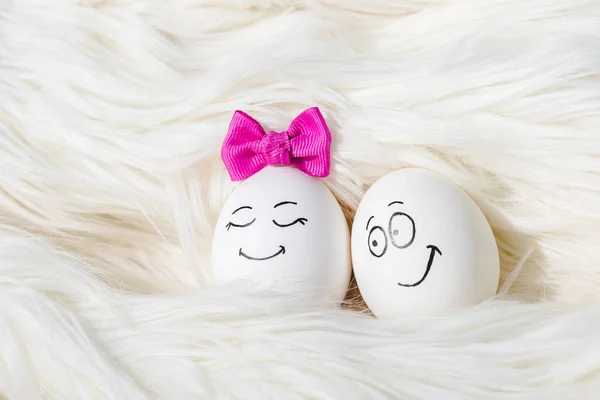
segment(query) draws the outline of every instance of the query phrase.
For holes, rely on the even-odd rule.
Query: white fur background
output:
[[[12,399],[598,399],[600,389],[600,2],[593,0],[49,0],[0,0],[0,287],[0,395]],[[439,172],[465,189],[481,206],[493,226],[502,254],[503,281],[531,248],[532,252],[507,295],[443,319],[377,320],[354,311],[334,309],[283,293],[251,293],[238,288],[210,289],[210,248],[212,228],[232,187],[218,154],[233,109],[244,109],[271,129],[283,128],[301,109],[320,106],[334,135],[332,174],[325,180],[351,217],[364,191],[377,178],[392,170],[413,165]]]

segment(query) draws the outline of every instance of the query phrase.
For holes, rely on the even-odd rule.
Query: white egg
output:
[[[395,171],[381,178],[369,188],[358,207],[352,230],[352,258],[355,277],[362,296],[373,313],[379,317],[394,317],[407,315],[424,316],[440,315],[444,312],[477,304],[493,296],[497,291],[500,270],[498,249],[492,230],[481,210],[465,192],[434,173],[412,168]]]
[[[238,185],[223,207],[214,232],[212,251],[213,282],[217,285],[242,280],[249,282],[258,287],[293,291],[298,290],[318,297],[336,301],[344,299],[351,273],[350,248],[350,236],[347,222],[337,200],[321,180],[307,175],[293,167],[274,167],[270,165]]]

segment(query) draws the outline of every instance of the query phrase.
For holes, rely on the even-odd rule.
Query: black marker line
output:
[[[280,206],[288,204],[297,205],[297,203],[292,201],[285,201],[278,203],[273,207],[276,208]]]
[[[368,230],[370,222],[374,217],[375,216],[371,216],[367,222],[366,226],[366,230]]]
[[[243,209],[252,209],[252,207],[250,206],[242,206],[236,209],[236,210],[232,212],[232,215],[239,211]]]
[[[388,204],[388,207],[394,204],[405,204],[401,201],[392,201],[392,202]]]
[[[242,250],[242,248],[239,249],[239,256],[242,256],[246,258],[246,259],[260,261],[267,260],[275,257],[281,254],[285,254],[285,247],[281,245],[279,246],[280,250],[274,254],[270,256],[262,258],[258,258],[246,255]]]
[[[414,287],[418,286],[425,280],[429,273],[432,266],[436,251],[441,257],[442,253],[436,246],[432,245],[429,245],[426,247],[430,249],[430,254],[425,273],[424,274],[420,280],[415,283],[411,284],[403,284],[399,282],[398,283],[399,286],[406,287]]]
[[[242,228],[244,228],[249,226],[256,221],[256,218],[253,219],[253,220],[245,224],[236,224],[232,222],[227,223],[226,226],[228,232],[231,227]]]
[[[403,249],[407,248],[414,242],[416,234],[416,226],[415,222],[411,216],[405,213],[400,212],[396,212],[392,214],[388,223],[388,232],[390,236],[390,240],[395,247],[399,249]],[[410,240],[408,243],[401,246],[395,242],[394,235],[392,229],[392,225],[394,217],[403,215],[406,216],[410,221],[412,225],[412,235]]]
[[[386,252],[388,247],[388,239],[383,228],[379,226],[374,226],[369,233],[368,238],[367,237],[368,242],[367,244],[370,252],[374,257],[379,258],[383,256]],[[371,241],[371,235],[377,230],[381,231],[385,240],[384,245],[384,247],[382,251],[379,255],[374,252],[371,247],[372,242]]]
[[[301,223],[303,226],[309,220],[305,219],[307,218],[301,217],[288,224],[281,224],[276,221],[277,220],[272,220],[273,223],[277,226],[283,228],[292,226],[298,223]]]

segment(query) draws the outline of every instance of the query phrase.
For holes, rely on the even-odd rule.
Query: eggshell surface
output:
[[[215,285],[243,280],[263,288],[275,288],[279,290],[300,291],[322,298],[338,301],[343,299],[347,289],[351,273],[350,252],[350,235],[347,223],[339,203],[322,181],[291,167],[275,167],[269,166],[239,184],[224,205],[214,231],[212,251],[212,265],[213,281]]]
[[[497,245],[492,231],[483,213],[473,200],[462,190],[436,174],[423,170],[410,168],[393,172],[376,181],[365,194],[357,210],[353,225],[351,242],[353,266],[356,280],[362,296],[371,310],[377,317],[422,316],[440,315],[447,311],[477,304],[496,294],[499,281],[500,267]]]

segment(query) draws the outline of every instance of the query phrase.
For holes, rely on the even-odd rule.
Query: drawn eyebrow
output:
[[[288,204],[297,205],[297,203],[292,201],[285,201],[278,203],[273,207],[276,208],[280,206]]]
[[[232,215],[239,211],[243,209],[252,209],[252,207],[250,206],[242,206],[236,209],[236,210],[232,212]]]
[[[371,216],[368,220],[366,226],[366,230],[368,230],[370,221],[375,217],[373,216]]]
[[[387,205],[390,206],[394,204],[405,204],[401,201],[393,201]]]

